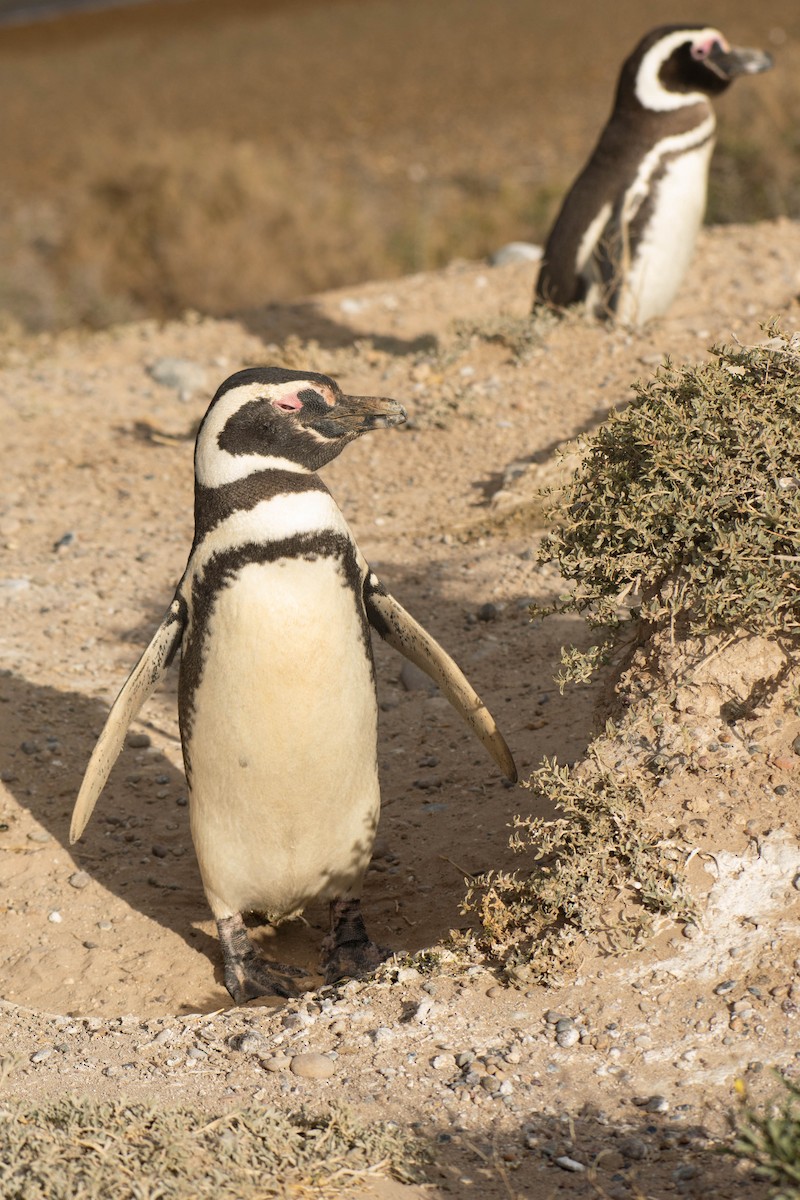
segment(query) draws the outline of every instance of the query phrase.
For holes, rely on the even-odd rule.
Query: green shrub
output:
[[[464,902],[464,911],[477,913],[482,926],[477,938],[480,949],[503,965],[512,980],[558,984],[574,969],[587,941],[614,952],[636,948],[650,929],[653,915],[661,913],[688,921],[696,912],[682,884],[683,856],[679,848],[662,838],[650,817],[644,786],[632,775],[611,774],[592,758],[581,775],[547,761],[531,778],[531,784],[552,800],[563,815],[553,820],[516,817],[512,848],[527,855],[526,869],[512,873],[490,872],[473,881]]]
[[[787,1079],[782,1078],[787,1094],[782,1104],[766,1114],[755,1113],[748,1105],[743,1085],[739,1085],[743,1108],[742,1114],[735,1121],[736,1138],[732,1152],[740,1158],[754,1162],[756,1175],[772,1184],[774,1200],[800,1200],[800,1099],[800,1088]]]
[[[771,328],[765,345],[713,348],[714,360],[698,366],[673,367],[668,361],[648,383],[635,385],[635,399],[625,411],[613,414],[585,444],[586,454],[569,485],[556,497],[550,515],[556,529],[543,541],[542,560],[556,560],[565,578],[576,581],[574,592],[561,607],[586,612],[598,623],[614,623],[623,600],[636,601],[635,613],[652,622],[679,621],[691,633],[721,630],[796,634],[800,629],[800,339]]]

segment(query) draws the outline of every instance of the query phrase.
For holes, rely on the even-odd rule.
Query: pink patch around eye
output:
[[[693,44],[691,50],[692,57],[701,60],[707,58],[715,46],[718,45],[726,52],[729,48],[727,42],[720,36],[711,36],[701,41]]]
[[[284,395],[272,401],[272,405],[278,409],[285,412],[298,411],[303,408],[303,403],[297,395]]]

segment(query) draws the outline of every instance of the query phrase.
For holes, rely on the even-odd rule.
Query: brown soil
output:
[[[191,540],[192,443],[185,438],[220,379],[246,363],[275,361],[329,371],[348,389],[396,395],[413,418],[406,429],[369,435],[324,472],[371,563],[398,598],[454,653],[500,721],[525,780],[544,755],[580,760],[593,732],[599,684],[559,693],[552,681],[562,644],[586,645],[590,635],[574,617],[531,625],[526,604],[556,597],[560,579],[534,557],[542,520],[526,502],[530,470],[515,484],[513,464],[549,466],[556,446],[592,426],[668,353],[678,361],[696,361],[715,340],[759,338],[758,320],[777,313],[796,323],[800,225],[779,223],[706,230],[689,279],[670,315],[638,335],[575,318],[524,334],[533,270],[456,264],[441,272],[355,287],[233,321],[143,322],[95,334],[7,338],[0,348],[7,464],[0,527],[4,647],[0,871],[4,949],[0,967],[7,1097],[51,1098],[67,1092],[191,1102],[213,1111],[247,1100],[320,1103],[344,1095],[354,1108],[441,1135],[436,1194],[503,1196],[541,1197],[594,1195],[589,1171],[574,1175],[551,1162],[561,1150],[586,1164],[603,1153],[596,1177],[608,1196],[631,1195],[630,1179],[655,1200],[680,1192],[762,1197],[764,1188],[714,1152],[738,1073],[747,1072],[756,1096],[770,1090],[762,1064],[790,1065],[795,1052],[798,936],[795,847],[789,840],[799,778],[790,750],[794,724],[762,730],[765,749],[732,781],[713,772],[679,778],[664,795],[665,815],[685,813],[685,834],[698,849],[691,879],[706,911],[702,932],[690,943],[667,923],[646,950],[617,959],[589,947],[578,981],[552,991],[501,989],[484,969],[443,962],[429,979],[415,975],[344,989],[345,1031],[336,1034],[324,1013],[293,1027],[280,1005],[233,1009],[221,983],[219,952],[192,855],[171,675],[135,727],[151,744],[124,751],[82,842],[67,846],[68,817],[88,756],[112,699],[169,600]],[[414,952],[435,945],[460,925],[465,876],[510,863],[508,824],[517,812],[543,811],[534,794],[507,787],[441,697],[401,686],[399,658],[378,644],[384,813],[363,907],[375,940]],[[249,1021],[275,1050],[338,1050],[333,1080],[306,1082],[224,1047]],[[466,1049],[504,1054],[511,1048],[511,1103],[452,1091],[446,1055]],[[258,935],[272,954],[315,971],[325,914],[311,910],[304,919]],[[206,369],[207,387],[187,401],[151,379],[147,368],[164,356],[181,356]],[[548,1008],[578,1017],[590,1033],[581,1044],[562,1050],[543,1018]],[[198,1062],[185,1054],[200,1029],[221,1050]],[[729,1006],[755,988],[757,1016],[737,1022]],[[454,332],[455,317],[487,332],[505,327],[505,340]],[[642,1113],[635,1100],[664,1095],[669,1113]],[[34,1065],[29,1056],[54,1043],[67,1047]],[[713,990],[729,977],[737,982],[729,997]],[[486,603],[496,606],[493,620],[475,619]],[[78,870],[90,876],[83,888],[69,882]]]

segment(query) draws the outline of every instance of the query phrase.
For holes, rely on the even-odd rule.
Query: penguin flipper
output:
[[[511,753],[491,714],[455,662],[426,630],[388,593],[374,574],[370,573],[365,583],[364,597],[367,616],[371,625],[386,642],[429,676],[436,684],[482,743],[505,776],[512,782],[517,782],[517,770]]]
[[[83,833],[112,768],[122,748],[128,728],[147,698],[151,695],[164,672],[171,662],[183,635],[185,624],[185,607],[180,599],[174,600],[152,639],[117,696],[89,761],[73,811],[70,828],[70,843],[74,843]]]

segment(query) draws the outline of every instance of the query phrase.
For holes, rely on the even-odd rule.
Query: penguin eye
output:
[[[297,412],[303,408],[303,401],[296,395],[282,395],[271,399],[272,406],[283,412]]]
[[[697,60],[701,61],[708,57],[714,49],[722,50],[720,43],[716,41],[711,41],[698,44],[693,44],[690,52],[692,57]]]

